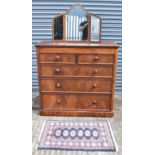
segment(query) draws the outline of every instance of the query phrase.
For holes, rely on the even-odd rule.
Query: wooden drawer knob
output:
[[[96,88],[97,86],[97,84],[95,82],[93,85],[93,88]]]
[[[60,83],[56,83],[56,87],[59,88],[61,87],[61,84]]]
[[[99,59],[99,56],[95,56],[94,59],[95,61]]]
[[[55,71],[57,73],[61,72],[60,71],[60,68],[56,68]]]
[[[94,98],[92,101],[92,104],[96,104],[97,102]]]
[[[57,102],[59,105],[61,103],[61,99],[58,99]]]
[[[94,69],[93,72],[95,74],[99,71],[96,69]]]
[[[60,56],[58,55],[54,58],[57,60],[61,59],[60,58]]]

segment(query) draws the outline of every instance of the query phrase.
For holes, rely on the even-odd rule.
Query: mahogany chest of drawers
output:
[[[54,42],[41,42],[36,45],[37,51],[38,73],[39,86],[40,100],[40,115],[68,116],[101,116],[112,117],[114,113],[114,93],[116,74],[117,55],[118,51],[118,46],[114,43],[103,42],[99,43],[92,43]]]

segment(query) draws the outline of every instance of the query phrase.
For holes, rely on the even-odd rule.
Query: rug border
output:
[[[116,140],[114,136],[114,134],[112,130],[112,128],[109,121],[107,120],[94,120],[93,121],[99,122],[97,121],[107,122],[111,137],[113,141],[113,143],[115,147],[115,149],[113,150],[101,150],[103,149],[97,150],[93,150],[77,149],[73,149],[75,150],[70,149],[52,148],[53,149],[49,148],[43,148],[45,147],[41,148],[41,147],[39,148],[40,141],[44,130],[45,125],[47,121],[70,121],[70,122],[74,120],[45,120],[43,123],[43,125],[41,129],[39,137],[37,142],[36,149],[37,151],[44,150],[52,150],[50,151],[54,150],[67,151],[80,151],[95,152],[101,152],[99,151],[106,152],[118,152],[118,146],[116,142]],[[92,120],[88,120],[85,121],[87,122],[91,122]],[[82,121],[84,120],[82,120],[75,120],[79,122]]]

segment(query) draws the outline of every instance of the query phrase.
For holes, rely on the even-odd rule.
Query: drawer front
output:
[[[80,80],[74,79],[69,80],[59,79],[55,80],[47,79],[42,79],[41,82],[41,90],[44,91],[68,91],[75,92],[73,91],[83,92],[111,92],[112,90],[112,80],[107,79],[103,80]]]
[[[78,58],[78,63],[81,64],[94,63],[92,64],[97,63],[114,63],[114,55],[79,55]]]
[[[42,102],[42,109],[57,109],[62,110],[76,109],[74,110],[81,109],[90,109],[88,110],[95,109],[100,109],[109,110],[110,108],[111,100],[111,96],[109,95],[59,95],[43,94],[41,98]]]
[[[52,65],[41,65],[41,76],[67,76],[65,77],[70,76],[108,76],[112,77],[113,73],[113,67],[111,66],[100,66],[96,67],[94,66],[90,67],[80,66],[75,65],[69,66]]]
[[[40,54],[40,62],[45,62],[60,63],[69,63],[74,64],[76,61],[75,55],[69,54]]]

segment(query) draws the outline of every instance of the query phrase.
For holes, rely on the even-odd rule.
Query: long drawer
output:
[[[91,80],[85,80],[79,79],[81,80],[75,79],[55,79],[57,80],[51,79],[43,79],[39,82],[41,82],[41,90],[44,91],[72,91],[89,92],[111,92],[112,90],[112,80],[108,79],[96,80],[97,79]]]
[[[108,76],[112,77],[113,75],[113,67],[112,65],[102,66],[98,66],[92,65],[94,66],[84,65],[62,65],[64,66],[57,64],[50,65],[44,64],[43,63],[40,67],[40,76],[44,77],[53,76]]]
[[[75,95],[70,95],[72,94],[67,95],[55,94],[57,95],[46,94],[42,94],[41,98],[42,106],[41,104],[42,109],[55,109],[62,110],[67,109],[65,110],[73,109],[77,109],[75,110],[82,109],[101,109],[108,110],[110,109],[111,101],[111,96],[109,95]]]

